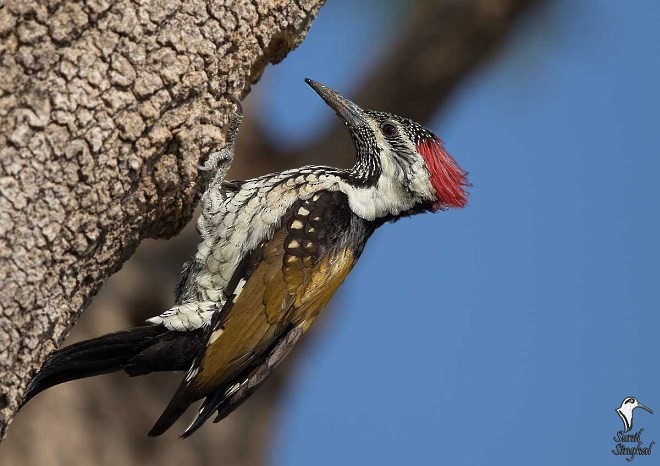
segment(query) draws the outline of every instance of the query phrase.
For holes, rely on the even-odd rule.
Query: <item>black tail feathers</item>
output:
[[[148,434],[149,436],[153,437],[161,435],[171,427],[187,409],[193,401],[175,395],[162,414],[156,422]]]
[[[21,406],[45,389],[69,381],[124,370],[131,376],[141,375],[156,371],[172,371],[189,369],[201,342],[200,331],[184,332],[172,332],[161,326],[150,325],[114,333],[77,343],[52,353],[47,359],[39,372],[29,385],[22,401]]]
[[[224,386],[205,399],[192,423],[189,425],[180,437],[183,439],[188,437],[203,425],[213,414],[224,401],[228,398],[226,388]]]

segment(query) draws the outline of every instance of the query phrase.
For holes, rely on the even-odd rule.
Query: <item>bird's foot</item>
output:
[[[233,148],[236,136],[243,117],[243,110],[241,102],[236,96],[228,95],[228,99],[236,106],[236,111],[231,117],[227,126],[226,137],[226,143],[223,149],[210,153],[203,165],[198,165],[199,170],[208,171],[228,166],[233,160]]]

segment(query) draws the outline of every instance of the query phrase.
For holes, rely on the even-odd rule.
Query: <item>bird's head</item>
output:
[[[652,414],[654,412],[650,408],[646,406],[641,403],[634,397],[626,397],[622,402],[619,410],[625,413],[631,413],[636,408],[640,408],[647,411]]]
[[[444,148],[441,140],[430,131],[412,120],[392,114],[362,109],[335,91],[310,79],[305,80],[343,120],[350,133],[357,152],[356,164],[350,172],[353,184],[364,191],[364,200],[370,204],[364,207],[366,216],[381,217],[400,214],[415,210],[441,210],[464,207],[467,203],[467,175]]]

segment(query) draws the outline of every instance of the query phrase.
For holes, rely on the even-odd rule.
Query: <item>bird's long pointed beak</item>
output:
[[[653,410],[646,406],[638,402],[638,408],[641,408],[647,411],[652,414],[653,414]]]
[[[335,91],[322,84],[307,78],[304,81],[328,104],[347,125],[355,127],[367,124],[364,112],[361,108]]]

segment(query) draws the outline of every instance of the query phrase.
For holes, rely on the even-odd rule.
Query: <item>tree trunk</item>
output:
[[[222,129],[233,108],[226,95],[244,96],[269,62],[278,62],[301,41],[324,0],[244,0],[230,1],[136,0],[56,1],[14,0],[0,7],[0,438],[4,438],[26,384],[49,352],[57,348],[101,284],[129,258],[142,239],[174,236],[191,217],[204,179],[196,167],[205,156],[223,145]]]

